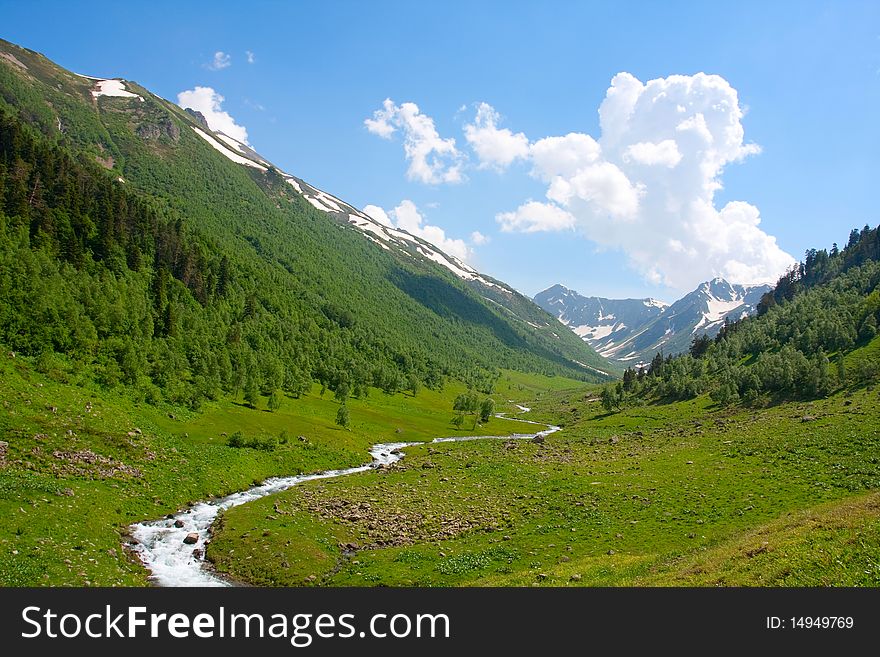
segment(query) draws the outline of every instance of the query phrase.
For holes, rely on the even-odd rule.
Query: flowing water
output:
[[[302,475],[271,478],[256,486],[218,499],[196,503],[191,507],[172,516],[157,520],[138,523],[130,526],[131,535],[137,541],[132,547],[151,574],[150,579],[159,586],[229,586],[230,584],[205,566],[204,556],[206,543],[209,539],[212,525],[221,511],[285,490],[305,481],[334,478],[363,472],[399,461],[404,457],[403,448],[427,443],[420,442],[378,443],[368,450],[373,461],[362,466]],[[547,427],[543,430],[529,434],[516,434],[509,436],[477,436],[436,438],[431,443],[460,442],[493,439],[529,439],[558,431],[559,427],[515,418],[522,422]],[[183,542],[189,536],[191,542]]]

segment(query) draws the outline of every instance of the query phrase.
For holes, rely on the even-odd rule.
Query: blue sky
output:
[[[715,273],[746,281],[770,277],[806,249],[845,241],[851,227],[878,223],[875,194],[880,148],[880,2],[864,2],[349,2],[149,3],[0,1],[0,36],[41,53],[78,73],[135,80],[168,100],[199,86],[211,88],[256,150],[282,168],[360,207],[382,208],[392,221],[437,236],[479,268],[530,295],[558,281],[587,295],[674,298]],[[617,100],[607,104],[602,126],[598,112],[611,87]],[[405,138],[428,159],[405,156]]]

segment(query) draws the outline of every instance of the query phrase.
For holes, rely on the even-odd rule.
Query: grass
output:
[[[219,520],[207,554],[220,572],[257,585],[453,586],[566,585],[704,586],[759,585],[880,585],[880,418],[877,392],[870,387],[842,392],[827,399],[758,409],[719,409],[706,398],[603,412],[594,388],[569,379],[504,371],[496,386],[497,411],[517,413],[516,402],[533,408],[527,417],[564,426],[542,444],[504,439],[414,446],[396,466],[338,479],[314,481],[227,511]],[[361,464],[368,446],[376,442],[429,440],[438,436],[522,432],[523,424],[495,418],[486,426],[456,430],[450,422],[452,401],[463,387],[451,384],[442,392],[387,395],[375,390],[365,400],[348,399],[352,422],[349,432],[335,425],[337,402],[315,389],[301,399],[285,398],[275,414],[228,399],[206,404],[200,412],[136,404],[121,394],[87,387],[60,366],[42,374],[24,359],[0,358],[3,392],[0,439],[8,443],[0,460],[0,582],[4,585],[145,585],[148,573],[123,547],[128,524],[173,512],[191,502],[239,490],[270,476]],[[227,447],[226,438],[237,430],[249,438],[288,436],[274,451]]]
[[[7,443],[0,458],[0,586],[58,585],[146,585],[148,572],[123,547],[130,523],[161,517],[192,502],[240,490],[271,476],[358,465],[368,460],[367,448],[376,442],[429,440],[437,436],[492,432],[507,433],[523,430],[521,423],[493,418],[487,427],[473,427],[469,420],[461,431],[451,425],[453,398],[464,388],[451,384],[441,393],[423,389],[415,398],[408,394],[387,395],[374,389],[366,400],[348,399],[351,416],[350,431],[334,425],[338,405],[329,393],[321,397],[317,388],[301,399],[285,398],[277,413],[267,412],[264,399],[256,410],[230,399],[208,404],[199,413],[177,408],[159,408],[130,401],[123,393],[90,387],[57,363],[43,375],[27,359],[4,356],[0,360],[0,380],[3,392],[0,410],[0,440]],[[238,430],[247,438],[288,436],[286,442],[273,451],[227,447],[227,437]]]
[[[877,391],[864,389],[809,403],[790,403],[763,410],[719,410],[707,398],[605,414],[588,390],[545,391],[531,415],[562,421],[566,428],[540,445],[525,441],[489,441],[423,446],[407,449],[407,457],[394,469],[304,484],[274,497],[228,511],[208,553],[219,569],[256,584],[433,586],[454,585],[751,585],[802,584],[877,585],[879,509],[875,492],[880,486],[880,420]]]

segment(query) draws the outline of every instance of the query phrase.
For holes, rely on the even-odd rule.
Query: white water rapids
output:
[[[167,587],[192,586],[230,586],[228,582],[205,567],[204,556],[212,525],[221,511],[285,490],[306,481],[339,477],[362,472],[399,461],[404,457],[403,448],[424,444],[494,439],[531,439],[558,431],[560,427],[514,418],[507,418],[530,424],[545,426],[544,430],[529,434],[515,434],[507,436],[477,436],[437,438],[429,442],[405,442],[376,444],[368,450],[373,461],[362,466],[303,475],[270,478],[257,486],[214,500],[197,503],[190,508],[160,520],[141,522],[130,526],[131,535],[137,541],[132,547],[151,574],[150,578],[156,585]],[[196,543],[184,543],[189,534],[197,534]],[[176,528],[175,523],[183,525]]]

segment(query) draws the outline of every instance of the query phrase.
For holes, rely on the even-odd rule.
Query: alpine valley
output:
[[[880,584],[880,418],[876,385],[880,372],[880,230],[868,226],[852,230],[844,246],[812,249],[773,286],[747,287],[715,279],[668,306],[650,299],[613,300],[582,296],[557,285],[531,299],[417,236],[376,219],[310,181],[309,171],[287,172],[245,143],[210,127],[202,113],[168,102],[135,81],[75,74],[31,50],[0,40],[0,584],[7,586],[114,586],[243,584],[271,586],[876,586]]]

